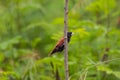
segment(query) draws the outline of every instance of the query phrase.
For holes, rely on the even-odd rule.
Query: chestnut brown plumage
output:
[[[50,56],[55,53],[58,52],[60,52],[64,50],[64,44],[65,38],[64,37],[60,39],[57,43],[53,49],[49,54],[49,56]],[[67,32],[67,37],[68,43],[70,41],[72,34],[72,32]]]

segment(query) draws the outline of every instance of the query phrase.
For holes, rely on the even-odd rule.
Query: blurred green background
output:
[[[52,61],[54,65],[58,69],[61,80],[64,80],[65,76],[64,67],[64,59],[63,52],[56,54],[51,57],[47,57],[49,53],[53,48],[58,39],[59,39],[63,36],[64,26],[64,0],[0,0],[0,80],[55,80],[56,76],[52,73],[52,69],[50,63]],[[75,32],[69,44],[69,50],[68,48],[69,56],[69,66],[70,80],[120,80],[120,23],[120,10],[119,3],[120,5],[120,0],[69,0],[69,12],[68,17],[69,15],[68,23],[69,31]]]

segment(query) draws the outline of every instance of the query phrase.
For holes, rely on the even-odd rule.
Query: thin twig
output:
[[[111,24],[110,26],[111,20],[111,12],[110,10],[107,14],[106,24],[106,28],[105,39],[105,51],[101,60],[102,61],[103,61],[107,60],[109,51],[110,50],[109,43],[109,33],[110,29],[109,31]],[[108,2],[107,4],[107,9],[108,7]]]
[[[105,51],[101,60],[102,61],[106,61],[108,59],[109,55],[108,56],[110,48],[109,45],[109,36],[110,22],[111,22],[110,18],[111,20],[110,15],[110,10],[107,15],[106,23],[107,21],[106,25],[106,29],[105,40],[106,41],[105,45],[106,43],[105,47]],[[106,76],[106,74],[103,70],[102,75],[102,80],[104,80]],[[107,9],[109,7],[107,2]],[[107,64],[107,63],[106,62],[106,64]]]
[[[64,14],[64,31],[65,45],[65,49],[64,56],[65,70],[65,80],[68,80],[69,79],[69,75],[68,64],[68,43],[67,39],[68,25],[68,0],[65,0]]]

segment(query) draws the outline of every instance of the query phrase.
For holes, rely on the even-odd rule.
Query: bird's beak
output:
[[[72,36],[73,35],[76,33],[72,32]]]

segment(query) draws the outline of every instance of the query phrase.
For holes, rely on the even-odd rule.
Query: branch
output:
[[[68,25],[68,0],[65,0],[64,14],[64,31],[65,45],[65,49],[64,56],[65,70],[65,80],[68,80],[69,76],[68,63],[68,43],[67,39]]]

